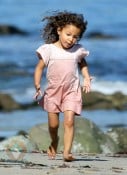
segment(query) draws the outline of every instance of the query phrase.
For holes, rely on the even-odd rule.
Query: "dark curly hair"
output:
[[[45,22],[42,32],[42,36],[45,42],[46,43],[48,44],[53,43],[57,41],[58,41],[59,37],[57,33],[57,29],[59,28],[63,29],[66,25],[71,24],[79,28],[80,28],[81,32],[80,33],[79,40],[80,40],[82,36],[86,29],[87,25],[87,21],[85,21],[83,15],[81,14],[73,13],[66,11],[60,12],[56,11],[58,12],[54,12],[51,16],[46,16],[42,19],[43,23],[45,20]]]

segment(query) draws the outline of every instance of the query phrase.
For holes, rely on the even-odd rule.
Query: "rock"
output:
[[[86,93],[82,93],[83,103],[83,108],[90,110],[95,109],[112,109],[123,110],[127,110],[127,96],[122,94],[121,92],[117,92],[113,94],[109,95],[106,95],[102,93],[94,91],[95,92],[91,92],[87,94]]]
[[[112,35],[108,34],[105,34],[99,31],[95,31],[90,33],[87,35],[88,38],[93,39],[119,39],[119,37],[117,36]]]
[[[8,111],[19,110],[20,109],[25,110],[29,108],[36,107],[37,105],[37,103],[35,102],[33,102],[29,104],[21,104],[15,101],[11,96],[12,95],[1,93],[0,94],[0,110],[3,111]]]
[[[21,135],[19,136],[14,136],[7,139],[1,142],[0,143],[0,151],[17,151],[24,152],[22,151],[26,152],[30,152],[34,150],[36,150],[36,145],[32,143],[30,139],[25,137]]]
[[[99,92],[91,92],[87,94],[85,93],[82,94],[83,102],[83,108],[91,110],[89,109],[111,109],[112,107],[112,101],[106,98],[106,95],[103,94]]]
[[[113,100],[114,108],[115,108],[119,110],[126,110],[127,108],[127,96],[124,96],[121,92],[117,92],[111,95],[112,102]]]
[[[0,136],[0,142],[6,139],[6,137],[2,136]]]
[[[22,135],[22,136],[27,137],[28,135],[29,134],[25,131],[23,130],[19,130],[21,131],[18,131],[17,136]]]
[[[1,23],[0,28],[0,35],[10,35],[15,34],[24,35],[29,34],[27,32],[20,29],[16,27],[11,25],[7,25],[3,24],[3,26]]]
[[[118,146],[119,148],[118,152],[119,151],[120,152],[127,153],[127,128],[122,127],[124,128],[116,127],[114,128],[113,128],[109,131],[107,133],[114,141]]]
[[[117,146],[113,140],[106,134],[102,131],[91,121],[87,119],[79,118],[79,119],[77,118],[76,122],[76,126],[75,134],[76,132],[75,138],[75,142],[79,144],[80,143],[84,149],[83,152],[91,153],[113,153],[117,151],[118,150]],[[76,145],[75,146],[76,148]]]
[[[50,142],[50,138],[48,130],[48,126],[46,122],[45,124],[39,124],[31,128],[29,132],[28,133],[29,136],[32,141],[32,142],[36,144],[39,151],[46,150],[47,150],[47,149],[49,146]]]
[[[115,143],[111,137],[101,131],[95,124],[88,120],[80,117],[76,117],[75,131],[75,135],[73,145],[72,151],[75,152],[82,153],[80,152],[93,153],[113,153],[118,151],[117,145]],[[29,136],[31,139],[37,146],[39,150],[47,150],[50,144],[50,137],[48,132],[48,128],[47,124],[41,124],[31,128],[31,130],[29,132]],[[64,133],[63,124],[62,122],[60,123],[59,134],[60,139],[59,142],[58,151],[63,151],[63,135]]]
[[[1,92],[0,97],[0,110],[1,110],[9,111],[19,109],[21,108],[20,104],[19,104],[8,94],[2,94]]]

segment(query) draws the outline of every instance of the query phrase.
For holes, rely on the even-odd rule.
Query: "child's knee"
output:
[[[58,130],[59,126],[59,124],[54,124],[56,125],[51,125],[49,126],[49,130],[53,132],[54,131]]]
[[[65,120],[64,123],[64,127],[66,127],[70,128],[74,126],[74,120]]]

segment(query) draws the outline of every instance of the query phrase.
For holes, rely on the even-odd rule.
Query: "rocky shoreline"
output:
[[[87,110],[104,109],[108,110],[110,109],[123,110],[127,110],[127,95],[126,95],[121,92],[117,92],[113,94],[109,95],[104,94],[100,92],[94,91],[90,92],[92,93],[87,94],[83,93],[82,95],[83,99],[83,108]],[[14,100],[11,95],[3,93],[0,93],[0,111],[6,111],[21,110],[25,110],[30,108],[37,107],[38,106],[37,102],[33,101],[31,103],[25,104],[21,104]]]

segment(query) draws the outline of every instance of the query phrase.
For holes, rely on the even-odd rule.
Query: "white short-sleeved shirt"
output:
[[[49,85],[51,83],[60,83],[69,82],[69,84],[71,83],[75,83],[76,89],[77,89],[79,77],[78,72],[78,64],[81,60],[82,59],[89,54],[89,51],[86,51],[80,44],[76,44],[70,49],[66,50],[59,48],[53,44],[44,44],[37,49],[37,51],[41,56],[44,61],[45,65],[48,67],[47,72],[47,77]]]

